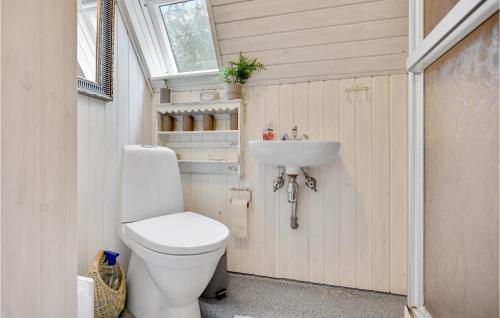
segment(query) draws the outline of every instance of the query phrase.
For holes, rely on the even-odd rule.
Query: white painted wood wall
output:
[[[76,1],[50,0],[44,1],[24,0],[20,1],[1,1],[1,92],[1,260],[1,316],[5,318],[35,318],[76,317],[76,198],[76,151],[77,127],[76,116]]]
[[[82,95],[78,95],[78,268],[80,274],[85,274],[91,261],[99,249],[111,249],[121,253],[121,262],[127,265],[129,252],[122,243],[118,235],[118,187],[121,151],[122,146],[126,144],[151,144],[152,104],[151,95],[121,17],[118,13],[116,22],[115,51],[115,68],[114,101],[106,103],[100,100]]]
[[[273,122],[277,136],[289,131],[295,123],[301,133],[308,133],[311,139],[324,140],[341,140],[340,158],[333,164],[309,172],[317,179],[319,191],[315,193],[306,188],[301,176],[298,211],[299,230],[290,229],[290,207],[286,198],[286,186],[277,193],[272,192],[272,181],[278,174],[277,168],[265,165],[253,159],[245,148],[245,179],[241,181],[237,176],[213,175],[182,175],[187,209],[207,215],[228,224],[230,219],[229,200],[231,195],[228,189],[234,186],[249,187],[253,190],[253,200],[249,213],[249,238],[245,240],[231,238],[228,250],[229,270],[266,276],[285,278],[402,294],[406,294],[407,159],[407,117],[406,75],[382,76],[276,85],[247,87],[245,93],[247,105],[246,140],[260,139],[265,123]],[[181,102],[198,100],[200,91],[173,92],[173,101]],[[347,95],[344,90],[357,84],[370,87],[367,95],[363,92]]]
[[[281,84],[286,81],[297,82],[316,79],[349,78],[368,75],[404,73],[407,53],[408,15],[408,0],[255,0],[251,1],[231,0],[211,0],[219,45],[223,62],[233,61],[241,50],[246,56],[256,57],[268,66],[268,70],[255,75],[250,83],[276,83]]]

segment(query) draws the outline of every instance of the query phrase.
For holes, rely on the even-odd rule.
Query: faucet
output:
[[[297,126],[295,125],[293,125],[292,128],[290,135],[287,133],[283,134],[281,138],[281,140],[285,141],[290,140],[299,140],[298,137]]]
[[[296,140],[300,139],[298,137],[298,130],[296,125],[293,125],[292,127],[291,136],[291,140]]]
[[[283,134],[281,138],[281,140],[285,140],[283,141],[290,140],[294,141],[303,140],[309,140],[309,136],[306,134],[302,134],[299,138],[298,130],[296,125],[293,125],[291,131],[290,135],[287,133]]]

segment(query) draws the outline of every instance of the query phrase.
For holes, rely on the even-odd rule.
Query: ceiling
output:
[[[268,70],[258,74],[252,79],[256,82],[342,77],[358,75],[386,74],[404,72],[408,41],[408,5],[406,0],[381,0],[377,1],[357,0],[246,0],[211,0],[218,41],[223,63],[235,59],[240,51],[249,56],[257,58],[267,65]]]

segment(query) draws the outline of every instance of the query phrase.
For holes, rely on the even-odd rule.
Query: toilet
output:
[[[127,276],[128,294],[127,307],[136,318],[201,318],[198,299],[213,275],[219,260],[225,251],[229,230],[224,224],[212,219],[193,212],[185,212],[180,174],[175,153],[167,148],[150,146],[131,145],[123,147],[122,158],[120,225],[120,237],[131,250],[131,256]]]

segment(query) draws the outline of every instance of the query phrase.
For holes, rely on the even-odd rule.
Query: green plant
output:
[[[219,78],[226,83],[234,83],[245,84],[254,72],[257,72],[266,69],[264,64],[260,63],[256,58],[252,59],[246,57],[240,52],[239,58],[237,61],[233,61],[229,62],[227,66],[222,69],[219,74]]]

